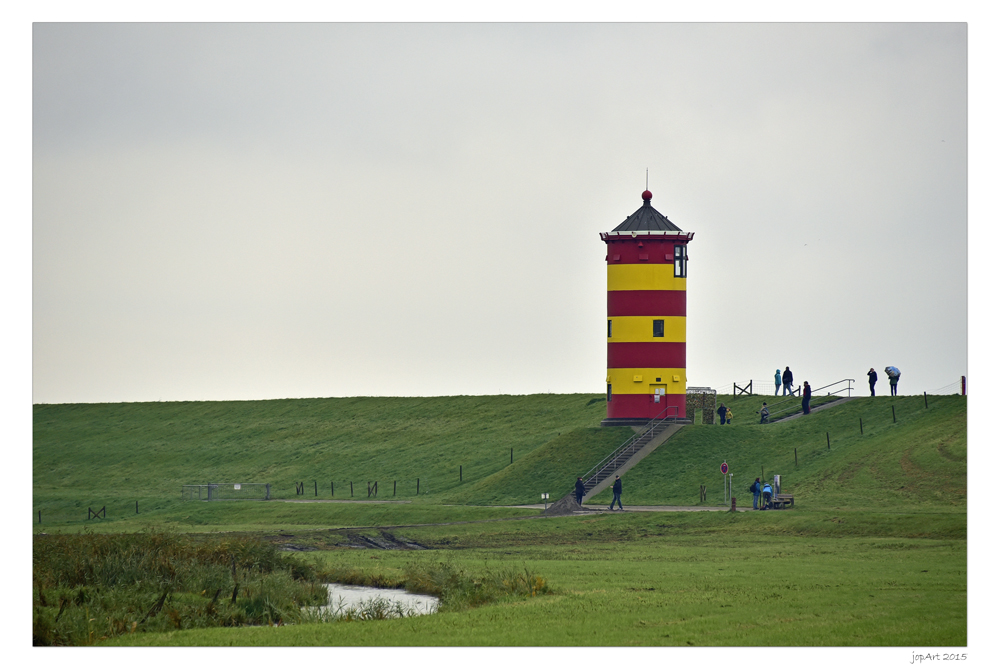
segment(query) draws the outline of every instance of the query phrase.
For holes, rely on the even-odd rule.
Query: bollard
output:
[[[731,505],[730,512],[736,512],[736,497],[731,497]]]

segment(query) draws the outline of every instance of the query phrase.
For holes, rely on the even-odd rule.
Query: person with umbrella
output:
[[[898,368],[891,366],[886,366],[885,372],[889,379],[890,385],[891,396],[897,396],[897,384],[901,374]]]

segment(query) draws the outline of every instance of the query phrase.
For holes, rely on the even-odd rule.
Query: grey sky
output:
[[[967,33],[965,24],[35,24],[33,32],[33,401],[42,402],[238,399],[316,396],[603,392],[605,373],[605,246],[598,238],[639,207],[647,167],[653,206],[695,237],[691,244],[688,286],[688,384],[730,387],[733,381],[766,380],[785,365],[816,386],[892,364],[902,369],[901,392],[933,391],[967,374]]]

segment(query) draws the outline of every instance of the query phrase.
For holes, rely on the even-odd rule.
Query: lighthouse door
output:
[[[662,404],[661,410],[666,406],[666,385],[650,385],[650,402],[656,404]]]

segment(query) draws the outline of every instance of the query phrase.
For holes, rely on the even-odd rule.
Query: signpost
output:
[[[724,505],[728,498],[727,485],[726,476],[729,470],[728,464],[724,460],[720,467],[721,472],[723,476],[724,490]]]
[[[544,504],[544,507],[547,511],[547,501],[549,497],[549,493],[542,493],[541,496],[542,499]]]

